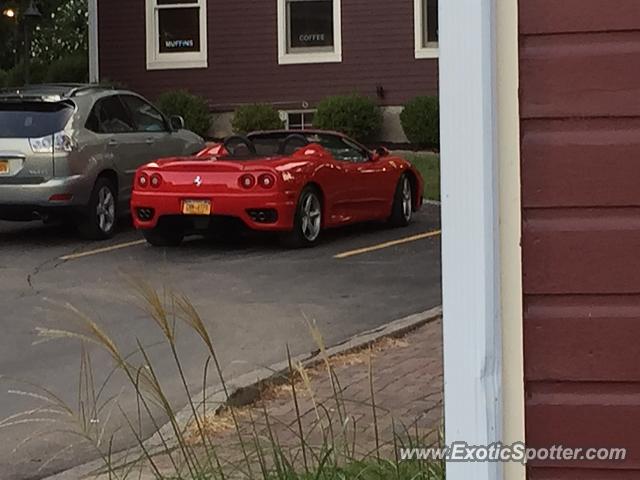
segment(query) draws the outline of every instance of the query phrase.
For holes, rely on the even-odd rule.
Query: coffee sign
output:
[[[323,47],[329,47],[333,46],[333,1],[319,0],[317,1],[292,1],[289,5],[289,16],[290,48],[296,48]]]

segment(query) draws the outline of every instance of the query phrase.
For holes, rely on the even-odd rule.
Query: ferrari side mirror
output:
[[[386,147],[382,146],[379,147],[375,149],[375,154],[379,157],[385,157],[389,155],[391,153],[390,152]]]

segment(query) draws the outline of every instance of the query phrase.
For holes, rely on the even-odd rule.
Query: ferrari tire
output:
[[[80,233],[84,238],[94,240],[103,240],[111,238],[115,233],[117,225],[118,213],[118,206],[117,189],[112,180],[106,177],[99,177],[96,182],[92,191],[86,211],[80,217],[77,225]]]
[[[296,209],[294,219],[293,229],[282,236],[283,243],[290,248],[303,248],[313,246],[317,244],[321,233],[323,215],[321,198],[317,189],[312,186],[307,186],[301,192]]]
[[[394,195],[391,215],[389,219],[390,225],[394,227],[403,227],[408,225],[411,223],[413,212],[413,190],[411,181],[408,175],[404,174],[399,179]]]
[[[180,222],[165,218],[161,218],[158,222],[157,226],[151,229],[146,229],[142,231],[145,240],[151,245],[155,247],[172,247],[179,246],[182,242],[184,238],[184,228],[180,223]]]

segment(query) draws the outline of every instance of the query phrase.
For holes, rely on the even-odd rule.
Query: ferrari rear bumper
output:
[[[160,218],[167,216],[175,217],[183,215],[183,205],[186,200],[208,200],[211,205],[211,217],[230,217],[239,219],[248,227],[254,230],[267,231],[287,231],[292,230],[297,199],[295,192],[268,192],[235,194],[193,195],[181,193],[171,193],[133,190],[131,202],[131,210],[135,227],[139,229],[151,229],[156,226]]]

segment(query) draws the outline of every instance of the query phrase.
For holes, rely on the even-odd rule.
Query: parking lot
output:
[[[335,344],[359,332],[441,304],[439,207],[426,206],[407,229],[389,229],[379,225],[366,225],[328,232],[317,249],[285,250],[272,237],[252,236],[232,245],[195,238],[176,249],[149,248],[128,225],[114,239],[102,244],[82,241],[64,226],[35,223],[0,223],[0,291],[2,295],[0,355],[1,374],[46,386],[73,404],[76,395],[80,357],[78,341],[68,340],[34,345],[36,327],[63,328],[68,320],[54,302],[68,302],[97,320],[125,352],[135,349],[136,338],[151,346],[161,338],[126,281],[129,276],[141,277],[157,287],[173,288],[189,296],[206,321],[228,378],[283,359],[287,343],[294,354],[316,349],[304,319],[314,319],[329,345]],[[13,452],[15,446],[38,427],[25,425],[10,429],[0,429],[0,471],[3,479],[38,478],[92,458],[96,454],[75,445],[41,469],[42,464],[71,440],[60,435],[42,437]],[[201,381],[205,354],[190,334],[179,332],[179,345],[189,381],[196,385]],[[5,417],[29,407],[29,398],[7,392],[13,386],[3,385],[0,396],[0,417]],[[167,387],[178,392],[178,382],[167,356],[158,348],[153,355]],[[93,364],[97,376],[105,377],[110,359],[97,351]],[[127,446],[133,439],[119,436],[117,447]],[[179,408],[182,401],[177,393],[173,400]],[[136,409],[124,399],[125,408]]]

